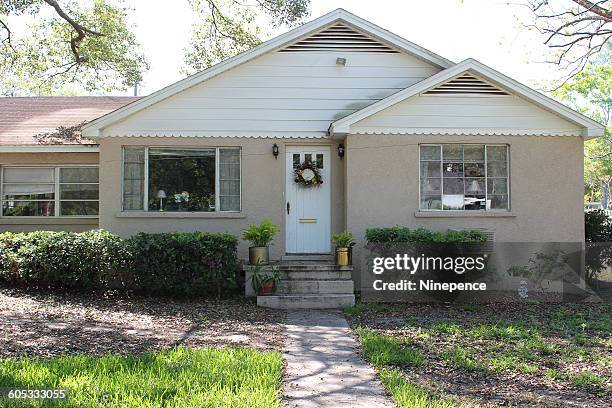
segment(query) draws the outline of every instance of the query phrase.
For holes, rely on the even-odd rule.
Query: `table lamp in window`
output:
[[[160,204],[159,211],[163,211],[163,198],[164,200],[167,196],[165,191],[163,190],[159,190],[157,193],[157,197],[160,201]]]
[[[477,180],[473,180],[470,184],[467,190],[468,193],[473,194],[478,194],[482,192],[482,190]]]

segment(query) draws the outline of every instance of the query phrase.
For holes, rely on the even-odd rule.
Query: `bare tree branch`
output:
[[[572,0],[577,4],[589,11],[599,15],[609,22],[612,22],[612,12],[603,8],[599,4],[605,3],[605,1],[602,1],[594,3],[590,1],[586,0]]]

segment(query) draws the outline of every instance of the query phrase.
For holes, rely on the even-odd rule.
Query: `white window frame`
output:
[[[190,213],[200,214],[223,213],[241,213],[243,208],[243,194],[242,183],[243,179],[242,168],[242,148],[239,146],[196,147],[184,146],[150,146],[126,145],[122,147],[121,174],[121,206],[122,212],[149,212],[148,204],[149,184],[149,149],[169,149],[192,150],[215,150],[215,211],[211,212],[203,211],[194,211]],[[236,211],[226,210],[220,211],[220,189],[219,152],[221,149],[228,150],[239,150],[240,182],[240,209]],[[144,149],[144,161],[143,210],[124,209],[124,161],[126,148],[140,148]],[[155,213],[158,211],[150,211]],[[167,213],[171,211],[164,211]]]
[[[25,166],[7,165],[0,166],[0,218],[11,219],[27,219],[72,218],[88,218],[97,219],[100,215],[60,215],[61,201],[97,201],[99,207],[99,196],[97,200],[81,200],[79,199],[61,200],[61,184],[84,184],[99,185],[99,181],[96,183],[60,183],[60,169],[85,168],[99,168],[99,165],[85,164],[75,164],[73,165],[29,165]],[[48,169],[53,170],[54,176],[54,198],[47,200],[23,200],[26,201],[54,201],[54,216],[4,216],[3,212],[4,196],[4,169]],[[49,183],[41,183],[44,184],[51,184]]]
[[[418,159],[418,211],[423,212],[465,212],[469,213],[488,212],[507,212],[511,211],[511,191],[510,168],[510,145],[501,143],[425,143],[419,144]],[[440,153],[441,173],[440,177],[441,183],[441,189],[440,193],[441,201],[443,200],[444,191],[443,170],[443,160],[442,145],[483,145],[485,149],[484,165],[485,171],[485,203],[488,198],[488,181],[489,181],[487,165],[487,147],[506,147],[506,176],[507,184],[508,206],[506,209],[500,209],[468,210],[464,209],[460,210],[445,210],[442,205],[442,209],[425,209],[421,208],[421,152],[421,148],[428,146],[440,147]],[[463,160],[462,164],[466,164]],[[465,179],[465,173],[463,178]]]

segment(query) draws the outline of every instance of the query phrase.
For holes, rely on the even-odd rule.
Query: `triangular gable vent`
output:
[[[383,53],[398,53],[398,51],[344,24],[338,23],[324,30],[307,37],[280,50],[280,52],[326,51],[364,52]]]
[[[472,95],[476,94],[487,95],[509,95],[509,93],[485,81],[480,79],[469,73],[465,73],[459,76],[425,92],[422,94],[429,95],[458,95],[467,94]]]

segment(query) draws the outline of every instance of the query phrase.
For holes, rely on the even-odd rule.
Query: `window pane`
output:
[[[480,194],[484,195],[486,190],[485,185],[485,178],[478,179],[470,178],[465,178],[465,190],[466,194],[476,195]]]
[[[442,202],[444,210],[464,210],[464,195],[460,194],[454,195],[444,194]]]
[[[464,166],[464,171],[465,177],[484,177],[485,175],[485,168],[484,163],[465,163]]]
[[[216,153],[215,149],[150,149],[148,154],[149,160],[149,210],[157,211],[161,209],[169,211],[198,211],[209,212],[215,210],[215,184],[216,178],[215,159]]]
[[[293,154],[293,167],[294,169],[300,166],[301,162],[300,161],[300,154]]]
[[[421,160],[434,161],[438,161],[441,159],[440,156],[441,149],[440,146],[421,146],[420,149],[420,156]]]
[[[439,162],[422,162],[421,165],[421,178],[434,177],[440,177],[441,175],[441,163]]]
[[[62,216],[93,215],[98,215],[99,211],[99,206],[98,201],[62,201],[60,204],[60,213]]]
[[[312,163],[312,154],[305,154],[304,156],[304,160],[305,162],[309,162]]]
[[[443,145],[443,159],[446,163],[446,161],[463,161],[463,145],[459,144],[449,144],[447,145]]]
[[[144,207],[144,166],[145,152],[143,147],[124,147],[123,182],[123,210],[142,210]]]
[[[54,201],[5,201],[3,204],[3,216],[54,216]]]
[[[60,183],[98,183],[99,177],[99,173],[98,168],[87,168],[60,168]]]
[[[502,209],[507,210],[508,208],[508,195],[489,195],[488,198],[490,201],[490,209]]]
[[[324,165],[323,154],[316,154],[316,167],[319,169],[323,169]]]
[[[62,184],[60,187],[60,199],[64,200],[69,199],[74,199],[78,200],[89,199],[97,200],[99,197],[99,188],[97,184]]]
[[[50,168],[5,168],[3,174],[3,181],[6,183],[54,183],[54,169]]]
[[[421,180],[421,196],[430,195],[439,195],[441,192],[441,179],[437,178],[429,178]]]
[[[3,189],[3,199],[12,200],[28,200],[49,199],[53,199],[55,186],[54,184],[4,184]]]
[[[220,211],[240,211],[240,149],[219,149],[219,171],[220,195],[219,199],[220,203]],[[299,154],[298,159],[299,162]]]
[[[444,163],[443,166],[443,173],[444,177],[463,177],[463,164],[461,163]]]
[[[464,182],[462,178],[443,178],[443,188],[445,194],[459,194],[464,195]]]
[[[507,175],[507,166],[506,162],[488,162],[487,165],[487,176],[490,177],[506,177]]]
[[[464,160],[467,162],[484,162],[485,154],[485,150],[484,145],[464,145]]]
[[[439,195],[435,196],[423,196],[421,197],[421,201],[420,208],[426,210],[441,210],[442,208],[442,202],[441,197],[442,196]]]
[[[487,161],[507,161],[507,146],[487,146],[486,151],[487,149]]]
[[[499,194],[508,194],[507,179],[505,178],[489,178],[488,181],[488,194],[492,195]]]

